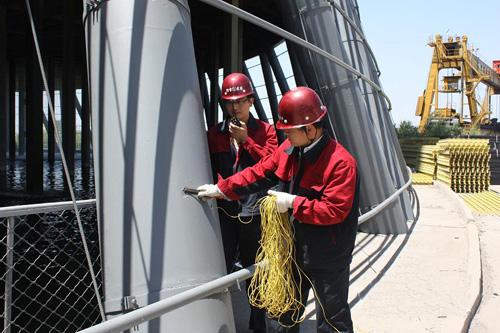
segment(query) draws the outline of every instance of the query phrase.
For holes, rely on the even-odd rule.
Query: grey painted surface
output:
[[[399,188],[410,178],[406,170],[406,165],[393,124],[393,121],[385,100],[372,86],[368,85],[363,81],[359,81],[361,92],[364,97],[370,119],[373,125],[374,130],[382,147],[386,163],[395,187]],[[355,10],[354,5],[351,0],[336,0],[335,2],[348,17],[348,20],[336,10],[336,17],[339,23],[339,28],[341,39],[346,47],[345,49],[353,67],[368,77],[379,86],[381,86],[375,61],[370,52],[369,45],[364,43],[364,37],[357,33],[356,30],[362,33],[361,21]],[[405,192],[399,199],[407,220],[413,220],[414,218],[409,198],[408,192]],[[354,23],[354,28],[350,23]]]
[[[292,47],[292,52],[297,56],[292,58],[292,62],[299,61],[308,85],[316,89],[329,109],[329,117],[336,137],[357,159],[361,180],[360,207],[363,213],[382,202],[386,198],[395,192],[395,186],[392,181],[381,142],[375,131],[357,80],[353,75],[324,58],[298,48]],[[283,14],[287,19],[285,23],[290,31],[350,64],[347,54],[343,45],[331,5],[327,2],[315,0],[289,0],[282,2]],[[373,233],[391,233],[395,234],[407,232],[406,220],[400,202],[395,202],[392,206],[363,225],[363,230]]]
[[[107,312],[120,311],[123,296],[135,296],[140,307],[225,275],[225,267],[217,215],[213,202],[203,203],[182,193],[183,186],[193,187],[212,181],[207,143],[203,122],[203,111],[193,49],[187,1],[143,1],[124,0],[107,2],[90,20],[90,33],[87,37],[91,50],[90,57],[91,69],[90,73],[97,194],[101,239],[103,253],[105,308]],[[139,326],[141,332],[222,332],[234,332],[234,323],[229,295],[224,292],[213,297],[195,302],[153,321]]]

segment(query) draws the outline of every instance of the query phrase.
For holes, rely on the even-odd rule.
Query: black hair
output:
[[[326,130],[325,122],[325,118],[324,118],[319,121],[312,124],[316,129],[321,129]],[[307,133],[307,129],[305,128],[308,126],[301,126],[303,127],[299,127],[306,133]]]
[[[315,123],[312,124],[317,128],[321,128],[324,129],[326,128],[325,123],[325,118],[324,118],[319,121]]]

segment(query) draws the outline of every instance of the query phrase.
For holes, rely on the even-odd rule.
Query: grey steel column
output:
[[[284,74],[280,63],[279,62],[278,58],[274,50],[270,50],[267,54],[272,70],[273,71],[275,76],[282,95],[283,95],[290,89],[286,78]]]
[[[76,41],[74,27],[76,1],[63,1],[63,8],[64,15],[63,24],[63,53],[62,76],[61,106],[62,128],[62,140],[64,152],[69,171],[72,177],[74,176],[75,160],[75,138],[76,130],[75,123],[76,119],[75,104],[75,47]]]
[[[276,93],[275,84],[273,80],[272,70],[269,59],[266,53],[262,53],[260,56],[260,60],[263,72],[269,103],[274,125],[278,119],[278,99]],[[283,131],[278,131],[277,135],[280,143],[284,141],[285,137]]]
[[[247,67],[245,63],[243,63],[243,73],[250,79],[252,86],[254,90],[254,107],[256,111],[258,118],[263,121],[268,122],[267,116],[264,109],[256,88],[250,75]]]
[[[289,56],[296,84],[296,86],[303,86],[307,85],[305,75],[304,77],[304,72],[301,66],[301,62],[297,53],[298,51],[294,44],[288,41],[286,41],[287,49],[289,53]],[[284,6],[284,3],[282,3],[281,6]],[[285,14],[285,16],[287,15],[289,14]],[[287,21],[287,19],[284,20]]]
[[[224,28],[223,55],[224,77],[234,72],[242,72],[243,56],[243,25],[241,20],[237,16],[226,14],[224,16]],[[230,0],[231,4],[237,7],[239,7],[241,0]]]
[[[191,19],[187,0],[167,1],[119,0],[106,2],[94,15],[90,25],[91,93],[94,154],[96,168],[99,215],[102,236],[105,303],[106,312],[125,312],[137,306],[146,305],[225,275],[225,265],[215,201],[204,202],[183,193],[182,189],[212,182],[210,161],[191,31]],[[167,314],[156,320],[139,325],[140,332],[235,332],[229,293],[225,292],[192,303]]]
[[[405,184],[408,179],[405,161],[401,151],[391,116],[385,100],[372,86],[368,85],[364,81],[360,81],[360,87],[365,100],[370,117],[377,135],[382,145],[383,151],[385,155],[385,159],[395,187],[399,188]],[[346,19],[335,9],[339,23],[339,29],[344,45],[348,45],[348,51],[353,67],[368,77],[379,86],[381,86],[376,65],[375,60],[370,52],[369,47],[363,40],[364,35],[358,34],[362,32],[360,19],[355,12],[354,6],[351,0],[337,0],[335,3],[347,16],[350,20]],[[401,206],[403,207],[406,219],[409,220],[414,220],[413,212],[408,192],[404,192],[400,199]],[[355,23],[354,28],[350,23]]]
[[[84,170],[87,170],[90,166],[90,155],[91,147],[90,138],[91,134],[90,121],[90,116],[88,88],[88,83],[86,66],[86,62],[84,57],[82,68],[81,70],[82,80],[81,89],[82,93],[81,116],[81,165]]]
[[[391,179],[380,141],[375,132],[368,114],[366,105],[361,93],[356,77],[324,58],[294,47],[301,67],[308,69],[303,71],[308,84],[316,89],[328,107],[330,120],[337,139],[356,157],[361,181],[360,204],[361,214],[379,204],[396,190]],[[303,1],[288,0],[282,3],[289,31],[295,32],[310,42],[348,63],[348,57],[340,39],[338,28],[335,24],[335,17],[328,2],[315,0]],[[406,221],[400,203],[397,202],[362,226],[364,229],[373,233],[403,233],[407,231]]]
[[[28,193],[35,194],[41,194],[43,191],[43,113],[42,82],[39,64],[37,58],[33,40],[32,38],[27,38],[26,43],[27,54],[26,71],[26,188]],[[39,25],[41,20],[40,9],[40,5],[39,1],[31,0],[30,3],[34,19],[36,25]]]
[[[268,57],[265,53],[261,53],[259,57],[260,57],[260,61],[262,68],[264,79],[268,97],[270,107],[272,115],[274,122],[278,121],[278,112],[277,114],[278,106],[278,101],[274,84],[272,72]]]
[[[12,60],[10,64],[9,71],[9,89],[8,93],[9,105],[9,140],[8,138],[9,146],[9,158],[11,162],[15,161],[16,157],[16,95],[16,63]]]
[[[53,122],[50,119],[50,114],[49,119],[47,126],[47,131],[48,157],[48,161],[50,165],[54,165],[55,155],[55,135]],[[53,59],[49,59],[47,62],[48,79],[49,94],[52,101],[54,101],[55,93],[55,67]]]
[[[7,145],[8,131],[8,114],[9,110],[8,103],[8,85],[9,76],[5,74],[8,73],[7,50],[7,25],[6,6],[6,2],[2,1],[0,4],[0,190],[5,188],[7,184],[7,151],[8,143]]]
[[[26,88],[26,71],[27,61],[22,61],[18,69],[18,89],[19,93],[18,102],[18,117],[19,121],[18,126],[18,156],[24,156],[26,151]]]
[[[218,111],[219,103],[220,91],[218,79],[219,75],[219,60],[220,52],[218,47],[219,39],[219,35],[216,31],[212,36],[213,40],[212,43],[213,48],[211,53],[212,59],[208,73],[209,78],[210,82],[210,107],[209,118],[207,118],[207,125],[209,128],[214,125],[218,123]]]

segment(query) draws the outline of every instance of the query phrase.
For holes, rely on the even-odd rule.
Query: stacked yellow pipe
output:
[[[424,158],[426,153],[422,150],[422,146],[435,145],[439,139],[431,137],[418,137],[416,138],[402,138],[399,140],[400,144],[406,163],[409,167],[416,168],[417,165],[421,165],[420,158]]]
[[[433,176],[427,174],[421,173],[412,173],[411,178],[412,176],[412,183],[416,185],[432,185],[433,183]]]
[[[460,194],[460,195],[469,207],[475,212],[480,214],[493,215],[500,215],[500,194],[496,192],[492,191],[485,191],[487,192],[475,193],[464,193]]]
[[[422,145],[418,148],[416,158],[415,169],[417,172],[429,175],[435,179],[436,169],[437,145]]]
[[[478,139],[446,139],[438,141],[437,148],[438,153],[436,161],[437,165],[436,174],[437,179],[449,185],[453,191],[460,193],[475,193],[489,190],[490,175],[489,168],[489,145],[488,140]]]

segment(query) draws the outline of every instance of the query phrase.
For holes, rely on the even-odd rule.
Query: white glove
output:
[[[288,209],[293,208],[293,204],[296,197],[296,195],[293,195],[288,193],[270,190],[267,193],[270,195],[276,196],[276,201],[279,214],[280,213],[284,213],[288,211]]]
[[[223,194],[219,189],[217,185],[211,184],[205,184],[198,187],[197,186],[197,190],[199,190],[198,197],[204,200],[207,200],[211,198],[215,198],[218,199],[223,198]]]

